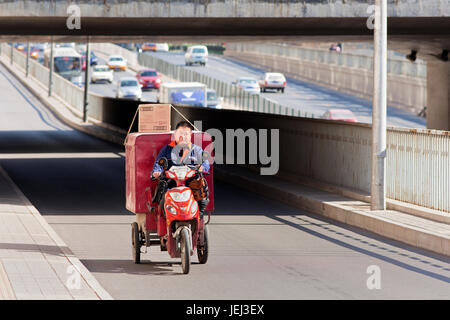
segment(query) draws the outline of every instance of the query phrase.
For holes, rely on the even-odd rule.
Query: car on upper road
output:
[[[168,43],[156,43],[155,46],[155,51],[167,52],[169,51],[169,47]]]
[[[322,119],[332,120],[336,120],[350,122],[354,122],[354,123],[358,122],[357,118],[352,111],[351,111],[347,109],[331,109],[327,111],[322,115]]]
[[[208,60],[208,50],[206,46],[192,46],[188,47],[186,52],[185,55],[185,64],[186,66],[190,66],[194,64],[199,64],[205,66]]]
[[[14,49],[15,48],[20,51],[22,51],[22,52],[27,50],[27,44],[23,43],[15,43],[14,45]]]
[[[75,49],[78,53],[83,54],[87,49],[87,45],[84,43],[76,43],[75,45]]]
[[[142,97],[142,92],[141,87],[136,78],[132,77],[124,77],[120,79],[119,80],[117,84],[116,97],[117,98],[122,98],[140,100]]]
[[[260,92],[260,87],[257,80],[255,78],[249,77],[241,77],[234,82],[232,84],[245,91],[254,94],[259,94]]]
[[[207,89],[207,107],[210,108],[218,109],[222,109],[223,97],[218,97],[216,91],[212,89]]]
[[[39,63],[43,63],[44,57],[44,52],[47,47],[47,44],[45,43],[36,43],[30,45],[30,57],[38,61]]]
[[[286,79],[284,75],[280,73],[265,73],[261,78],[259,81],[259,84],[261,92],[266,92],[267,89],[281,91],[283,94],[286,87]]]
[[[75,43],[57,43],[53,46],[55,46],[55,48],[71,48],[75,50]]]
[[[92,50],[90,53],[90,65],[96,65],[98,63],[98,59],[94,52]],[[83,52],[81,53],[82,57],[82,70],[85,70],[86,68],[86,52]]]
[[[143,43],[141,47],[141,49],[143,52],[148,51],[156,51],[157,47],[157,44],[155,43]]]
[[[143,90],[148,89],[159,89],[160,87],[161,82],[161,78],[157,71],[154,69],[146,69],[139,71],[136,75],[136,77]]]
[[[95,65],[92,71],[91,80],[92,83],[96,83],[100,81],[106,81],[110,83],[112,83],[114,78],[113,70],[112,70],[106,65]]]
[[[125,59],[122,56],[118,55],[110,55],[108,59],[107,64],[110,69],[116,70],[120,70],[125,71],[127,68],[127,63]]]

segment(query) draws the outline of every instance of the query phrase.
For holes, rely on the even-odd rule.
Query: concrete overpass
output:
[[[269,39],[273,37],[298,40],[300,38],[317,39],[334,39],[338,36],[346,39],[371,40],[373,30],[367,29],[367,19],[373,12],[370,7],[373,1],[351,0],[346,1],[338,0],[323,1],[313,0],[302,1],[286,0],[269,1],[263,0],[159,0],[146,2],[133,0],[127,1],[29,1],[17,0],[15,1],[0,1],[0,26],[2,36],[25,35],[35,36],[50,35],[78,37],[90,35],[102,41],[114,39],[144,39],[150,36],[155,39],[168,39],[197,36],[215,41],[219,39],[233,40],[237,37],[253,40]],[[389,0],[388,14],[389,20],[389,33],[391,40],[404,42],[421,40],[428,45],[448,47],[450,29],[448,0]],[[66,23],[69,15],[79,15],[81,19],[80,29],[68,29]],[[67,8],[72,5],[78,5],[79,12]]]

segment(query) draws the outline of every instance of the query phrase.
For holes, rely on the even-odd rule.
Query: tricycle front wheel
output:
[[[190,270],[190,254],[191,244],[190,246],[191,241],[190,234],[187,228],[183,228],[181,231],[181,259],[182,269],[184,274],[188,274]]]
[[[141,243],[139,227],[137,223],[138,222],[133,222],[132,225],[132,230],[131,234],[132,242],[132,250],[133,260],[135,264],[139,264],[140,262],[140,253]]]

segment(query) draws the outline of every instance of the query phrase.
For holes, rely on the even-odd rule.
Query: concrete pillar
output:
[[[450,130],[450,62],[445,62],[435,59],[437,60],[427,61],[427,111],[426,109],[427,117],[427,128],[431,129],[446,130]]]

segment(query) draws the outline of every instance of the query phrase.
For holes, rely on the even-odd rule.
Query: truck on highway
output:
[[[55,47],[53,53],[54,72],[75,84],[79,85],[82,81],[82,58],[80,54],[73,48],[69,47]],[[51,52],[51,48],[47,47],[44,52],[44,65],[50,69]]]
[[[157,99],[158,103],[167,103],[171,104],[192,106],[207,107],[207,89],[206,85],[198,82],[166,82],[161,84]]]

